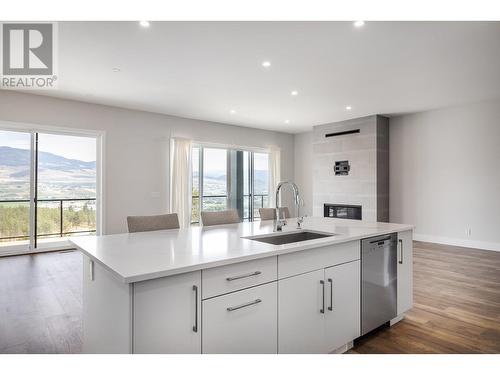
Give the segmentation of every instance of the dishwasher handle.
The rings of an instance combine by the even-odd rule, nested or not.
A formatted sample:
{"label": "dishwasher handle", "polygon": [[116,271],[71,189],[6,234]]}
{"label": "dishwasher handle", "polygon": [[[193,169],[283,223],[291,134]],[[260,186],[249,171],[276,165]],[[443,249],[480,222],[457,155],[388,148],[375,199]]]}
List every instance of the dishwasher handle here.
{"label": "dishwasher handle", "polygon": [[391,236],[387,236],[387,237],[375,239],[375,240],[370,241],[370,245],[371,244],[385,245],[387,241],[391,241]]}

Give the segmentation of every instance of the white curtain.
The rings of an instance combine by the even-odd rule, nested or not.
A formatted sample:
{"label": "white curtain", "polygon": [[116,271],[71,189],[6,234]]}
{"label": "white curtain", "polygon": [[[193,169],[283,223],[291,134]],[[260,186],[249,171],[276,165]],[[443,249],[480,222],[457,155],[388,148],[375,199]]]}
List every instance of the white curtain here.
{"label": "white curtain", "polygon": [[276,188],[278,184],[281,180],[280,169],[280,148],[271,148],[269,155],[269,201],[270,207],[275,207],[276,204],[275,199],[275,194]]}
{"label": "white curtain", "polygon": [[190,226],[191,218],[191,197],[192,193],[191,166],[191,153],[192,143],[190,139],[175,138],[171,139],[170,176],[170,213],[178,213],[179,223],[181,228]]}

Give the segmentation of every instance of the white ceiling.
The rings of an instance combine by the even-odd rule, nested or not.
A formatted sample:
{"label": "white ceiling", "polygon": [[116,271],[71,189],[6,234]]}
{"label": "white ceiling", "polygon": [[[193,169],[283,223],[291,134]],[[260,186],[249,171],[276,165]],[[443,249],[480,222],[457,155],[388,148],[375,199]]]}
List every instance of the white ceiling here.
{"label": "white ceiling", "polygon": [[[149,28],[141,28],[137,22],[61,22],[59,26],[59,90],[43,93],[48,95],[199,119],[294,133],[310,129],[313,125],[373,114],[392,114],[418,111],[491,98],[500,96],[500,22],[367,22],[363,28],[355,28],[351,22],[152,22]],[[268,69],[262,68],[261,63],[267,59],[273,65]],[[289,95],[292,89],[300,93],[296,96]],[[118,74],[111,70],[116,67],[122,69]],[[352,106],[351,112],[344,109],[348,105]]]}

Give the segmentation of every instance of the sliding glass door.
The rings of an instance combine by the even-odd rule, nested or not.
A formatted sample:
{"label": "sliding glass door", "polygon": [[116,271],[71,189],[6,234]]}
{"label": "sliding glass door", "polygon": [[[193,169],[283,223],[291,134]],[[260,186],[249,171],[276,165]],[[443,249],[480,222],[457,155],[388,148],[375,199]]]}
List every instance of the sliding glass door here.
{"label": "sliding glass door", "polygon": [[35,133],[37,149],[36,158],[35,191],[36,231],[34,237],[35,247],[40,247],[44,244],[52,244],[56,242],[66,241],[68,236],[95,234],[96,228],[96,138],[67,135]]}
{"label": "sliding glass door", "polygon": [[97,176],[97,137],[51,133],[0,131],[0,254],[30,252],[67,247],[69,236],[94,234],[97,229],[98,205]]}
{"label": "sliding glass door", "polygon": [[199,223],[200,211],[215,211],[229,209],[237,209],[243,221],[252,221],[259,218],[259,208],[268,206],[269,202],[268,188],[269,184],[269,157],[267,153],[242,150],[199,146],[194,146],[192,152],[192,223]]}
{"label": "sliding glass door", "polygon": [[4,131],[0,130],[0,248],[13,247],[28,248],[30,244],[30,226],[31,168],[32,162],[31,143],[31,133]]}

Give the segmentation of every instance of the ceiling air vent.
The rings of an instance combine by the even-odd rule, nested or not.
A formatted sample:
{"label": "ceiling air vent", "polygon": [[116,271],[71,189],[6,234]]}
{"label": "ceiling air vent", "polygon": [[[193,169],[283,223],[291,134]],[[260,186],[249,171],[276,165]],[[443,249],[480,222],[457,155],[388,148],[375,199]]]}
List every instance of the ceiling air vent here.
{"label": "ceiling air vent", "polygon": [[331,133],[325,134],[325,137],[333,137],[338,136],[351,134],[355,134],[360,133],[360,129],[353,129],[355,130],[350,130],[333,133]]}

